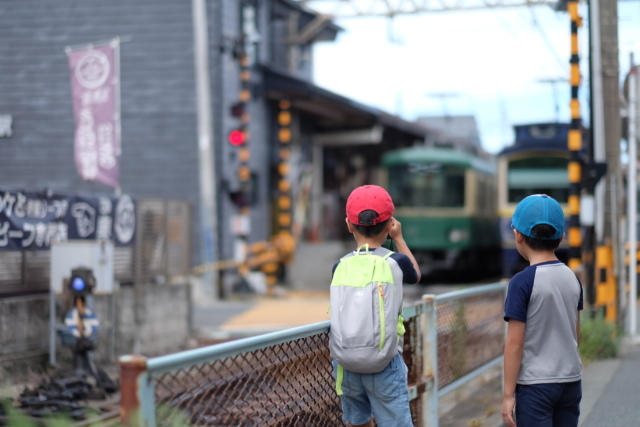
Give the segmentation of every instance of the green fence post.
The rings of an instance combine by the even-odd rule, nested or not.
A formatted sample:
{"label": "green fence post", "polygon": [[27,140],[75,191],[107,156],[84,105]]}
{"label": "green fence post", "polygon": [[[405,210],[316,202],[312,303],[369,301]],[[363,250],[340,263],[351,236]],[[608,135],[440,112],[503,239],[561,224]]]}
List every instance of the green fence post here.
{"label": "green fence post", "polygon": [[423,395],[423,418],[422,427],[438,427],[438,374],[437,329],[436,296],[432,294],[426,294],[422,298],[426,305],[425,313],[422,317],[423,357],[423,376],[432,380],[427,383],[426,391]]}

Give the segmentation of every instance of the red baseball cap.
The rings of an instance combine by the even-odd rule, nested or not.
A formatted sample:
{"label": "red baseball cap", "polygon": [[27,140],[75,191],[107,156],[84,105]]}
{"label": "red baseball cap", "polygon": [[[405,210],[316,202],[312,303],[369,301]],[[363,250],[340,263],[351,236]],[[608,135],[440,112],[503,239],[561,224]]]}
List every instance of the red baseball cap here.
{"label": "red baseball cap", "polygon": [[[357,225],[374,225],[385,221],[392,217],[395,209],[391,197],[386,190],[381,187],[374,185],[366,185],[357,188],[352,191],[346,202],[346,208],[347,218],[350,223]],[[378,215],[371,224],[361,224],[359,221],[359,214],[367,210],[374,210]]]}

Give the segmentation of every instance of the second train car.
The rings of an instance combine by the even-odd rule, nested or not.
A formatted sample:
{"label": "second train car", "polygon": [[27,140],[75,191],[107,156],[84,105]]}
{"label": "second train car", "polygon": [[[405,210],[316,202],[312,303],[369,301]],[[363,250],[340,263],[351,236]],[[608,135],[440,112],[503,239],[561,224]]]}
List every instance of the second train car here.
{"label": "second train car", "polygon": [[453,149],[421,146],[389,151],[382,158],[382,183],[389,191],[396,207],[395,216],[402,224],[403,235],[421,267],[423,276],[428,278],[446,275],[453,278],[498,275],[500,268],[500,248],[496,194],[496,175],[495,162],[470,153]]}
{"label": "second train car", "polygon": [[[502,278],[509,278],[529,264],[517,253],[513,232],[511,228],[511,218],[518,203],[524,198],[532,194],[546,194],[559,201],[567,216],[568,210],[569,181],[567,168],[569,159],[567,144],[567,138],[570,127],[569,123],[539,123],[514,126],[515,134],[514,144],[503,149],[498,155],[498,213],[500,217],[500,227],[502,246]],[[566,262],[568,254],[566,238],[556,252],[559,259]]]}

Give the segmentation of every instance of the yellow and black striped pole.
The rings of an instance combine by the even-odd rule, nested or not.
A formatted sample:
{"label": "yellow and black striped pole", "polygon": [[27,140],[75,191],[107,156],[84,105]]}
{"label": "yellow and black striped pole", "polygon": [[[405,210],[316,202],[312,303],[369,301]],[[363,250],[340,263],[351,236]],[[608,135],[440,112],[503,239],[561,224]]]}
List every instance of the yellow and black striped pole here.
{"label": "yellow and black striped pole", "polygon": [[596,296],[595,303],[597,310],[603,312],[605,320],[614,324],[617,318],[616,295],[616,280],[611,267],[613,264],[613,255],[611,247],[607,245],[599,245],[596,250],[596,270],[597,274],[596,289]]}
{"label": "yellow and black striped pole", "polygon": [[289,180],[289,171],[290,167],[289,160],[291,156],[291,141],[292,137],[291,126],[292,119],[291,112],[291,103],[287,100],[281,100],[278,105],[277,120],[278,124],[277,131],[279,159],[277,164],[278,182],[277,211],[276,215],[277,223],[277,230],[272,239],[274,243],[270,250],[277,254],[266,259],[261,268],[265,274],[269,294],[273,294],[272,290],[277,281],[277,275],[284,256],[290,255],[292,212],[291,184]]}
{"label": "yellow and black striped pole", "polygon": [[[240,135],[234,144],[238,146],[237,156],[238,162],[237,174],[239,185],[238,203],[239,209],[239,215],[249,217],[249,205],[247,197],[250,197],[251,171],[249,164],[250,159],[249,142],[250,137],[248,128],[250,119],[250,114],[248,110],[248,103],[251,97],[250,88],[250,76],[249,61],[245,52],[239,57],[241,83],[239,97],[239,101],[236,105],[240,113],[240,124],[238,128]],[[249,267],[246,261],[248,256],[246,242],[247,236],[238,236],[237,244],[244,248],[245,254],[245,261],[238,264],[238,271],[241,276],[246,276],[249,272]]]}
{"label": "yellow and black striped pole", "polygon": [[249,215],[249,207],[246,198],[252,197],[251,180],[251,172],[249,164],[250,156],[249,144],[250,136],[248,128],[250,119],[250,114],[248,110],[247,105],[251,97],[250,86],[250,75],[249,63],[247,55],[243,54],[240,59],[241,91],[240,89],[239,101],[242,106],[241,110],[240,123],[239,129],[242,133],[243,142],[239,145],[238,156],[238,177],[241,196],[245,198],[245,202],[240,208],[240,214],[245,215]]}
{"label": "yellow and black striped pole", "polygon": [[278,224],[280,232],[291,233],[292,217],[292,209],[291,186],[289,179],[289,160],[291,156],[291,140],[292,138],[291,125],[292,118],[290,109],[292,104],[286,100],[279,101],[278,122],[279,162],[277,168],[279,177],[278,188]]}
{"label": "yellow and black striped pole", "polygon": [[569,226],[568,235],[569,253],[568,266],[575,270],[581,266],[581,250],[582,240],[580,226],[580,197],[582,173],[582,165],[580,159],[580,153],[582,149],[582,125],[580,109],[580,103],[578,99],[579,87],[581,80],[579,61],[578,29],[582,24],[582,20],[578,13],[578,1],[569,1],[567,5],[571,20],[571,47],[570,70],[571,98],[570,105],[571,121],[568,139],[569,160],[568,165],[569,191],[568,203],[569,213]]}

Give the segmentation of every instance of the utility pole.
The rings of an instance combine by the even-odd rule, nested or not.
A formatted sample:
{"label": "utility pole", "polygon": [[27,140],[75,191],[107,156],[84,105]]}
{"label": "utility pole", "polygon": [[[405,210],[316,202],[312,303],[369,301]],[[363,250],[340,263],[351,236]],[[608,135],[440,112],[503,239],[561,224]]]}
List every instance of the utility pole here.
{"label": "utility pole", "polygon": [[[604,214],[604,207],[602,202],[604,193],[604,184],[596,185],[606,169],[604,149],[604,118],[603,107],[601,42],[600,29],[600,0],[589,0],[589,91],[591,95],[590,104],[590,136],[587,151],[586,168],[583,174],[583,194],[581,200],[581,216],[580,220],[583,232],[583,245],[582,250],[583,272],[582,282],[585,289],[585,301],[591,318],[596,315],[596,291],[595,276],[596,259],[595,255],[596,243],[603,234]],[[596,198],[601,202],[596,204]],[[599,197],[595,197],[597,192]]]}
{"label": "utility pole", "polygon": [[[620,146],[621,132],[619,92],[618,29],[617,0],[598,0],[599,5],[597,18],[600,31],[600,46],[593,47],[600,50],[601,66],[599,74],[602,85],[602,105],[603,119],[601,124],[604,138],[604,155],[607,165],[607,171],[604,182],[598,186],[603,187],[597,193],[596,205],[602,208],[602,227],[601,234],[597,235],[598,245],[598,257],[608,260],[597,259],[597,264],[605,273],[608,278],[607,282],[598,284],[598,294],[604,294],[605,300],[600,295],[596,295],[596,304],[603,303],[606,308],[605,312],[607,320],[612,321],[619,320],[617,309],[620,290],[624,290],[624,280],[622,280],[624,249],[620,243],[620,231],[618,226],[622,210],[622,177],[620,161]],[[598,146],[595,153],[598,155]],[[602,273],[596,276],[602,277]]]}
{"label": "utility pole", "polygon": [[637,134],[638,70],[634,63],[633,53],[630,57],[630,71],[628,75],[628,95],[627,99],[628,107],[628,133],[627,138],[628,146],[627,187],[628,185],[627,208],[627,218],[629,234],[629,248],[628,257],[629,261],[628,270],[628,282],[630,287],[629,294],[629,321],[627,330],[633,340],[637,340],[637,233],[637,138]]}
{"label": "utility pole", "polygon": [[[209,48],[207,32],[206,0],[192,0],[194,39],[194,46],[197,106],[198,134],[198,158],[200,195],[199,206],[201,246],[201,264],[208,264],[214,262],[217,256],[215,252],[217,236],[216,205],[216,173],[214,169],[214,151],[213,128],[211,108],[211,98],[210,73],[208,52]],[[213,273],[205,272],[203,276],[206,291],[210,296],[214,295]]]}

